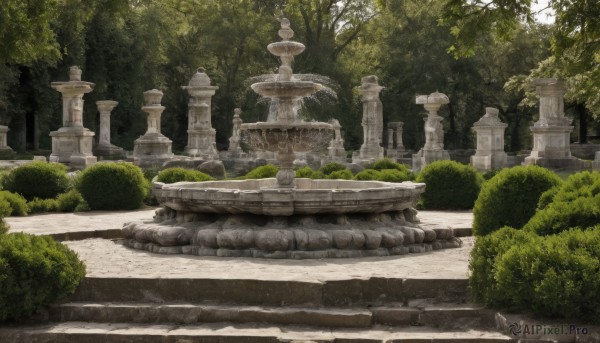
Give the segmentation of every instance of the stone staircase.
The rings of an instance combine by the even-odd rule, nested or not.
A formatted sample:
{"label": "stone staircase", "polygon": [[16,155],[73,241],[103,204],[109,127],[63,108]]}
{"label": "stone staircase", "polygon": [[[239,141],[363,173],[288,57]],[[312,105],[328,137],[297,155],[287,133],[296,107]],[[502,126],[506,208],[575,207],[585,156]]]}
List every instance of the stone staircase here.
{"label": "stone staircase", "polygon": [[386,278],[352,279],[318,282],[284,281],[244,279],[191,279],[91,278],[87,277],[68,303],[50,308],[48,322],[36,325],[0,328],[0,342],[12,343],[31,342],[37,343],[86,342],[182,343],[201,342],[229,343],[280,342],[371,342],[375,343],[450,342],[518,342],[519,340],[497,332],[495,328],[495,311],[467,304],[467,279],[402,279]]}

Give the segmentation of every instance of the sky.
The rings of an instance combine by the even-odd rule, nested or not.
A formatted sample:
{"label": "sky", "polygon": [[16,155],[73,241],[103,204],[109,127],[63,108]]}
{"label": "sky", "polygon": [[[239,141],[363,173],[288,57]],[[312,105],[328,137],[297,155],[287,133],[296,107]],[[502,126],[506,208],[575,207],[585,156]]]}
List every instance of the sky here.
{"label": "sky", "polygon": [[[551,9],[546,9],[535,16],[536,21],[540,22],[541,23],[550,24],[554,23],[554,11]],[[548,4],[549,0],[537,0],[538,4],[532,3],[532,11],[535,12],[539,11],[544,8],[548,6]]]}

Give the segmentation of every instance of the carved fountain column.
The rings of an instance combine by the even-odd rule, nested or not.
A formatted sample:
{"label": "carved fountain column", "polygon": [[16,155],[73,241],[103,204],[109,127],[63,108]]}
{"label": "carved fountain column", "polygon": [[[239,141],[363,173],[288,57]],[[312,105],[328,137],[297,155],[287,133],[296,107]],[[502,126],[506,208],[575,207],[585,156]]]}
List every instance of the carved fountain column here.
{"label": "carved fountain column", "polygon": [[95,134],[91,131],[83,126],[83,95],[93,90],[94,84],[89,82],[81,81],[81,75],[82,71],[76,66],[72,66],[69,72],[69,81],[65,82],[52,82],[50,86],[62,94],[63,104],[63,126],[56,131],[50,132],[52,139],[52,152],[49,158],[50,162],[57,162],[69,164],[73,167],[81,169],[96,163],[97,159],[92,153],[93,139]]}

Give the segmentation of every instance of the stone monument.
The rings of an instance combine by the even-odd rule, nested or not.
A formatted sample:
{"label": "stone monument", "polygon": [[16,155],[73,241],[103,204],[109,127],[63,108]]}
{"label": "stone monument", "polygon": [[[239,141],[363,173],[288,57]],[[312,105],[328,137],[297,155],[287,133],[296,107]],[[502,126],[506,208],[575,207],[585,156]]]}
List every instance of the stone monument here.
{"label": "stone monument", "polygon": [[204,69],[200,67],[189,82],[187,86],[183,86],[182,89],[186,90],[190,96],[188,107],[188,143],[185,149],[185,153],[193,157],[199,157],[207,160],[218,159],[218,154],[215,137],[216,131],[212,128],[211,119],[211,98],[219,87],[210,85],[211,82]]}
{"label": "stone monument", "polygon": [[141,109],[148,114],[147,123],[147,130],[144,135],[135,140],[133,153],[134,161],[138,162],[140,166],[159,166],[163,163],[173,158],[174,155],[171,150],[172,145],[172,141],[165,136],[161,134],[161,115],[165,108],[161,103],[163,93],[156,89],[144,92],[145,105]]}
{"label": "stone monument", "polygon": [[106,100],[96,101],[96,104],[100,113],[100,129],[98,145],[94,148],[95,155],[110,158],[123,158],[125,154],[123,149],[110,143],[110,139],[111,135],[110,130],[110,121],[111,111],[118,105],[118,101]]}
{"label": "stone monument", "polygon": [[353,154],[352,163],[368,164],[384,157],[384,149],[381,145],[383,132],[383,108],[381,100],[379,98],[379,94],[384,87],[380,86],[376,76],[371,75],[362,78],[360,87],[361,99],[363,103],[363,115],[361,124],[363,128],[363,143],[358,154]]}
{"label": "stone monument", "polygon": [[573,126],[571,126],[571,120],[564,116],[564,95],[566,92],[566,88],[563,82],[554,78],[540,78],[533,81],[536,86],[536,91],[540,98],[540,110],[539,119],[531,128],[533,135],[533,147],[530,156],[526,157],[524,163],[526,165],[536,164],[544,167],[557,168],[582,168],[583,162],[575,157],[571,156],[570,145],[570,135],[573,130]]}
{"label": "stone monument", "polygon": [[97,159],[92,153],[94,132],[91,131],[83,126],[83,95],[93,90],[94,84],[89,82],[81,81],[81,75],[82,71],[76,66],[71,66],[69,73],[69,81],[65,82],[52,82],[50,86],[62,94],[63,104],[63,108],[62,127],[55,131],[49,133],[52,138],[52,152],[49,158],[50,162],[58,162],[68,164],[74,168],[82,169],[95,163]]}
{"label": "stone monument", "polygon": [[332,125],[334,130],[334,136],[330,143],[328,148],[328,152],[327,161],[330,162],[346,162],[346,152],[344,146],[344,140],[341,133],[341,125],[337,119],[333,119],[329,121]]}
{"label": "stone monument", "polygon": [[413,171],[418,171],[425,167],[426,165],[438,160],[449,160],[450,158],[448,151],[444,150],[444,134],[442,122],[443,118],[437,114],[441,106],[449,103],[449,99],[444,93],[435,92],[428,95],[421,95],[416,97],[416,104],[422,104],[428,112],[424,128],[426,141],[424,146],[418,153],[413,155]]}
{"label": "stone monument", "polygon": [[476,133],[477,139],[477,149],[475,155],[471,156],[471,165],[475,168],[481,171],[488,171],[494,169],[500,169],[507,166],[507,155],[504,150],[504,132],[508,125],[501,122],[498,116],[499,112],[498,108],[487,107],[485,115],[473,125],[473,129]]}
{"label": "stone monument", "polygon": [[405,150],[402,139],[403,129],[404,122],[389,122],[387,126],[387,133],[386,156],[393,159],[404,156]]}
{"label": "stone monument", "polygon": [[10,158],[15,154],[14,150],[10,147],[8,146],[7,141],[7,133],[9,130],[8,126],[0,125],[0,156],[4,158]]}
{"label": "stone monument", "polygon": [[241,137],[240,132],[241,134],[241,125],[243,122],[240,116],[242,112],[240,108],[236,108],[234,111],[234,114],[232,122],[232,135],[229,139],[229,143],[228,154],[232,157],[236,156],[241,158],[244,153],[240,145]]}

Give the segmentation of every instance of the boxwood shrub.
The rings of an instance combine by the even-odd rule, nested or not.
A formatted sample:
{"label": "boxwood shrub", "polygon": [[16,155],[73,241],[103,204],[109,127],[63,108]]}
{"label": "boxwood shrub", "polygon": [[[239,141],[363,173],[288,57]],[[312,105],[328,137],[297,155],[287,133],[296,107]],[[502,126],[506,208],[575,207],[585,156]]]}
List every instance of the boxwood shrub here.
{"label": "boxwood shrub", "polygon": [[35,198],[32,200],[27,202],[29,213],[34,214],[38,213],[53,212],[58,210],[58,203],[56,199],[45,199]]}
{"label": "boxwood shrub", "polygon": [[545,235],[554,234],[575,227],[585,228],[593,226],[600,223],[600,172],[582,172],[571,175],[560,188],[556,187],[547,192],[554,190],[554,195],[543,194],[540,202],[547,197],[551,199],[544,201],[550,203],[537,205],[541,207],[524,227],[524,229],[533,231],[540,235]]}
{"label": "boxwood shrub", "polygon": [[142,206],[144,198],[147,192],[146,181],[140,168],[130,163],[122,162],[115,163],[99,163],[84,170],[82,174],[76,179],[76,187],[92,210],[129,210],[136,209]]}
{"label": "boxwood shrub", "polygon": [[326,164],[319,169],[325,176],[329,175],[336,171],[342,171],[347,169],[345,165],[341,163],[337,162],[331,162]]}
{"label": "boxwood shrub", "polygon": [[351,171],[347,169],[342,169],[344,170],[338,170],[334,171],[327,175],[326,176],[327,179],[339,179],[352,180],[353,176],[352,172]]}
{"label": "boxwood shrub", "polygon": [[10,321],[22,319],[34,313],[39,307],[51,304],[64,299],[75,291],[76,287],[85,275],[85,266],[78,258],[76,254],[63,245],[46,236],[37,236],[20,233],[2,235],[0,242],[0,278],[2,286],[0,290],[0,321]]}
{"label": "boxwood shrub", "polygon": [[382,169],[377,180],[381,181],[390,182],[395,182],[399,183],[400,182],[409,181],[411,178],[409,174],[409,172],[403,171],[396,169],[384,169],[383,171]]}
{"label": "boxwood shrub", "polygon": [[314,172],[314,171],[311,167],[307,166],[305,166],[301,168],[300,167],[297,171],[296,169],[296,177],[299,178],[311,178]]}
{"label": "boxwood shrub", "polygon": [[504,169],[484,184],[474,207],[473,231],[475,235],[486,235],[504,226],[510,226],[516,228],[522,228],[535,213],[541,194],[550,189],[562,183],[561,179],[554,173],[544,168],[536,166],[518,167]]}
{"label": "boxwood shrub", "polygon": [[243,177],[241,178],[246,179],[255,179],[270,178],[275,177],[278,171],[279,171],[277,167],[275,165],[271,164],[267,164],[267,165],[260,166],[250,171]]}
{"label": "boxwood shrub", "polygon": [[48,163],[40,161],[35,161],[13,169],[2,181],[3,189],[15,193],[22,195],[25,199],[30,200],[36,197],[44,199],[55,198],[58,194],[63,193],[69,188],[70,182],[67,173],[67,169],[64,165],[57,163]]}
{"label": "boxwood shrub", "polygon": [[381,172],[377,170],[371,169],[365,169],[361,171],[354,175],[354,179],[362,181],[377,180],[381,177]]}
{"label": "boxwood shrub", "polygon": [[421,206],[427,209],[454,210],[463,210],[473,208],[474,203],[479,193],[483,180],[482,175],[470,165],[466,165],[453,161],[446,160],[442,161],[436,161],[426,166],[417,176],[416,181],[426,183],[426,188],[421,197]]}
{"label": "boxwood shrub", "polygon": [[0,198],[6,200],[10,204],[11,210],[10,215],[15,216],[26,216],[29,211],[26,200],[22,196],[18,194],[7,191],[0,191]]}
{"label": "boxwood shrub", "polygon": [[214,178],[202,172],[195,170],[186,169],[176,167],[178,168],[168,168],[163,170],[158,173],[157,178],[157,182],[169,183],[173,183],[182,181],[199,182],[206,181],[210,181],[214,180]]}

